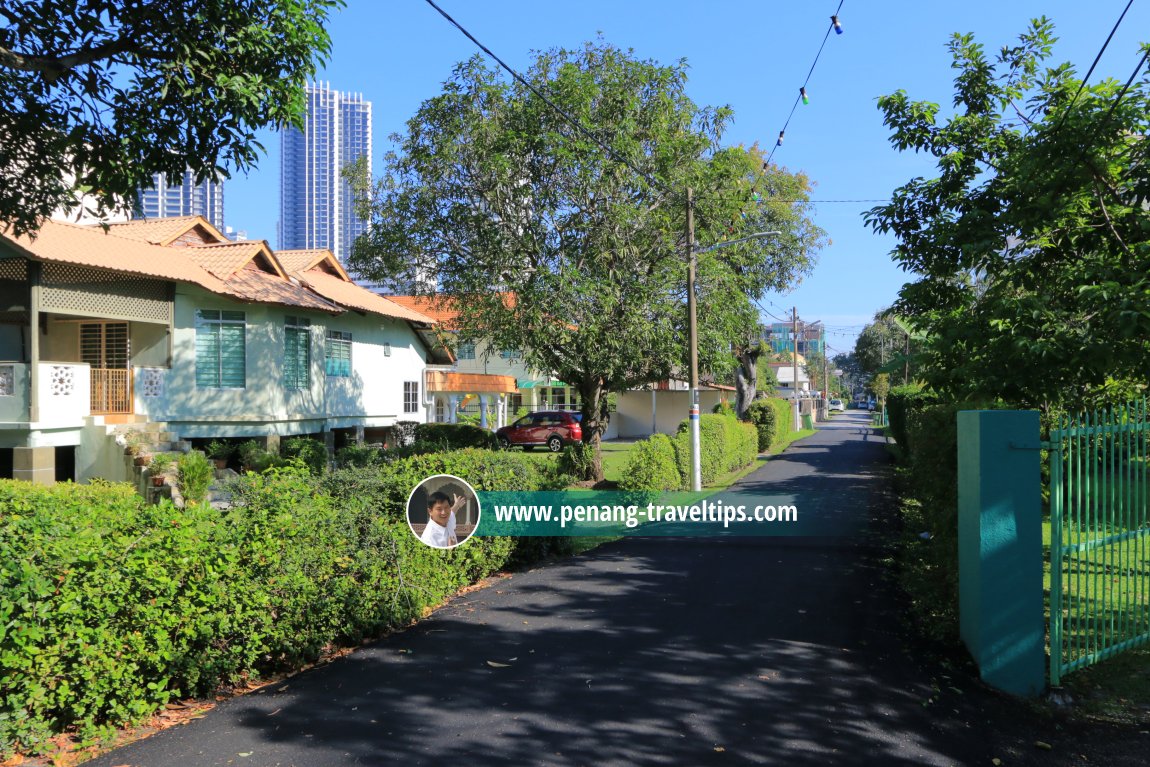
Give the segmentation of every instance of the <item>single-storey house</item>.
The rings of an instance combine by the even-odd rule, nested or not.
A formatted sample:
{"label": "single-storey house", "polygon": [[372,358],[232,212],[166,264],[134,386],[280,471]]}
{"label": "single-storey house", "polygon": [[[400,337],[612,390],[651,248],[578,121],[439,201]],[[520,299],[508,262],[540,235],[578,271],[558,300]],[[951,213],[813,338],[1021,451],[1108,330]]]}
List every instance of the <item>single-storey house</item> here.
{"label": "single-storey house", "polygon": [[274,252],[265,241],[232,242],[200,216],[87,226],[47,221],[35,237],[0,235],[0,475],[46,482],[102,476],[114,480],[123,453],[109,433],[116,424],[159,422],[172,440],[255,437],[274,441],[286,435],[322,435],[331,445],[338,430],[353,438],[401,420],[427,421],[426,367],[453,363],[432,318],[357,286],[328,250]]}

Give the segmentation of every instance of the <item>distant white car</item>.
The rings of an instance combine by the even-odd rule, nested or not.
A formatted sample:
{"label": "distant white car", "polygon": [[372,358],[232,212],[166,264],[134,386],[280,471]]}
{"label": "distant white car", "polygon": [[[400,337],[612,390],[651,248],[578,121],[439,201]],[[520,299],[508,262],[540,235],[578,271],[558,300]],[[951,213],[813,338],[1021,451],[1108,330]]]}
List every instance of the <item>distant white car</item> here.
{"label": "distant white car", "polygon": [[842,400],[837,398],[835,399],[831,399],[828,404],[828,412],[845,412],[846,408]]}

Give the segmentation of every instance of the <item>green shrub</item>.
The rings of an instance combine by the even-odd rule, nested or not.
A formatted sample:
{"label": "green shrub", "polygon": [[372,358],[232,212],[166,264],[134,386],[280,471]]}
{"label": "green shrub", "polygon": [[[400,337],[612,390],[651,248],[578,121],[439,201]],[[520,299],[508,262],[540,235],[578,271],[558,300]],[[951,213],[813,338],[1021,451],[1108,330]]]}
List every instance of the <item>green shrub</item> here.
{"label": "green shrub", "polygon": [[566,446],[558,457],[557,466],[559,472],[576,480],[587,480],[593,478],[594,462],[595,453],[594,446],[586,443],[579,443]]}
{"label": "green shrub", "polygon": [[186,501],[194,503],[201,503],[206,500],[211,485],[214,479],[214,466],[201,451],[192,451],[180,456],[177,461],[178,473],[178,481],[181,493]]}
{"label": "green shrub", "polygon": [[475,425],[463,423],[452,424],[444,423],[421,423],[416,427],[415,438],[417,443],[433,443],[447,450],[455,450],[469,448],[476,448],[497,449],[498,443],[495,434]]}
{"label": "green shrub", "polygon": [[770,400],[765,398],[755,400],[747,407],[746,418],[756,427],[758,451],[763,452],[768,451],[774,441],[778,426],[777,413]]}
{"label": "green shrub", "polygon": [[213,459],[226,460],[230,459],[237,452],[237,446],[225,441],[219,440],[213,440],[205,447],[205,452],[208,457]]}
{"label": "green shrub", "polygon": [[336,462],[339,467],[358,467],[378,465],[384,463],[384,451],[379,448],[353,445],[349,445],[336,451]]}
{"label": "green shrub", "polygon": [[[339,498],[316,490],[321,480],[295,468],[280,468],[261,475],[247,474],[235,483],[244,487],[234,508],[220,512],[205,504],[179,510],[167,502],[149,506],[127,485],[61,483],[51,488],[0,479],[0,603],[5,614],[0,646],[5,668],[0,684],[0,753],[12,749],[35,753],[51,748],[49,736],[68,729],[85,739],[106,734],[107,727],[138,722],[171,700],[212,694],[220,685],[242,681],[251,675],[300,667],[338,643],[351,643],[412,620],[456,590],[506,565],[517,542],[509,538],[475,538],[451,552],[433,549],[416,540],[406,525],[355,493]],[[562,550],[563,542],[533,541],[532,550]]]}
{"label": "green shrub", "polygon": [[675,448],[670,437],[664,434],[653,434],[650,438],[636,443],[630,450],[627,463],[618,484],[621,490],[652,491],[664,491],[677,490],[685,484],[677,461]]}
{"label": "green shrub", "polygon": [[283,441],[281,448],[281,455],[286,458],[297,458],[305,464],[313,474],[320,475],[328,468],[328,453],[325,443],[308,437],[293,437]]}
{"label": "green shrub", "polygon": [[725,399],[721,399],[715,406],[712,411],[713,414],[725,415],[729,417],[737,417],[736,411],[733,405]]}
{"label": "green shrub", "polygon": [[[712,484],[724,474],[747,466],[754,462],[758,455],[758,440],[755,428],[728,416],[709,414],[700,417],[700,454],[702,485]],[[677,464],[683,479],[683,487],[689,487],[691,483],[690,421],[688,419],[681,422],[673,443]]]}
{"label": "green shrub", "polygon": [[890,433],[901,450],[903,455],[908,455],[911,450],[909,442],[909,420],[913,412],[937,403],[939,397],[933,392],[924,390],[922,383],[892,387],[886,398],[886,406],[889,422]]}

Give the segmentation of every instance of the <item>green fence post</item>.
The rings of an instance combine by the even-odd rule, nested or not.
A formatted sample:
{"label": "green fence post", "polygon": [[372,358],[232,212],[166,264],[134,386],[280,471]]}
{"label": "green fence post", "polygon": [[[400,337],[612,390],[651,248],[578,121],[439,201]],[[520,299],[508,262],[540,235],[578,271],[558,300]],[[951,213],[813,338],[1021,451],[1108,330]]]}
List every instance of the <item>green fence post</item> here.
{"label": "green fence post", "polygon": [[1036,696],[1045,689],[1045,641],[1042,544],[1041,535],[1040,423],[1038,411],[963,411],[958,414],[958,519],[960,635],[978,665],[982,679],[995,688],[1017,695]]}

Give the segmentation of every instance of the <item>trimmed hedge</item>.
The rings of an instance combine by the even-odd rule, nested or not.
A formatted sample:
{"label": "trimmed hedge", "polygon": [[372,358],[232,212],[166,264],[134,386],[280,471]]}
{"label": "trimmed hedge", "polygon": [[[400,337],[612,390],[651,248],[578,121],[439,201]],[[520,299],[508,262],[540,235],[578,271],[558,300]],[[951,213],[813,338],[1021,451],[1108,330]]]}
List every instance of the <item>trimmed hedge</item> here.
{"label": "trimmed hedge", "polygon": [[474,538],[450,552],[419,544],[408,528],[403,509],[412,487],[431,473],[453,473],[484,490],[542,489],[555,480],[541,464],[514,453],[472,449],[397,459],[386,466],[335,471],[315,478],[296,466],[245,475],[232,483],[234,508],[220,512],[205,504],[179,510],[168,502],[149,506],[127,485],[61,483],[50,488],[0,479],[0,698],[0,748],[35,753],[48,749],[51,735],[72,727],[82,739],[107,734],[107,727],[140,721],[172,699],[211,695],[219,686],[268,672],[296,668],[315,660],[326,649],[408,623],[458,589],[506,565],[569,551],[569,538]]}
{"label": "trimmed hedge", "polygon": [[678,490],[683,484],[683,479],[676,461],[676,450],[671,438],[664,434],[656,433],[646,440],[640,441],[632,447],[625,467],[618,485],[621,490],[658,491]]}
{"label": "trimmed hedge", "polygon": [[913,411],[920,410],[938,401],[936,393],[924,390],[923,384],[910,384],[893,387],[888,394],[886,402],[890,433],[904,454],[909,454],[911,449],[909,437],[909,417]]}
{"label": "trimmed hedge", "polygon": [[779,398],[764,398],[755,400],[748,406],[747,419],[755,426],[758,436],[758,451],[762,452],[780,446],[788,435],[793,432],[792,421],[791,403],[787,400]]}
{"label": "trimmed hedge", "polygon": [[415,429],[415,437],[416,443],[433,443],[441,449],[454,450],[469,448],[478,448],[495,449],[499,446],[495,434],[478,426],[464,423],[420,423]]}
{"label": "trimmed hedge", "polygon": [[[704,485],[713,484],[721,475],[752,464],[758,456],[756,427],[729,416],[716,414],[700,415],[701,476]],[[690,419],[680,422],[678,432],[673,440],[677,464],[681,477],[681,487],[689,489],[691,482]]]}
{"label": "trimmed hedge", "polygon": [[318,475],[323,473],[327,468],[329,460],[326,444],[322,441],[307,437],[293,437],[284,440],[281,444],[280,455],[288,459],[299,459],[314,474]]}

